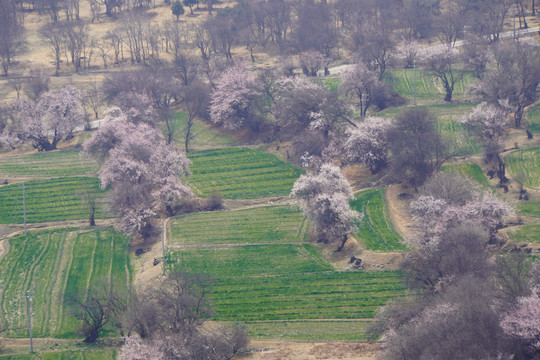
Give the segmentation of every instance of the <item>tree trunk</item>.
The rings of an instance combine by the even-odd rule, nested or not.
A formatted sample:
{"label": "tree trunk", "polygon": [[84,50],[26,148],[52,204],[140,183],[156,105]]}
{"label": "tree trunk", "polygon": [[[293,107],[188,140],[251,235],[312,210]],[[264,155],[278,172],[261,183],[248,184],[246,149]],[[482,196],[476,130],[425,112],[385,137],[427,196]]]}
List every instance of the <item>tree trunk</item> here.
{"label": "tree trunk", "polygon": [[348,239],[348,237],[346,233],[345,235],[343,235],[342,241],[341,243],[335,251],[335,252],[339,252],[342,251]]}
{"label": "tree trunk", "polygon": [[93,227],[96,226],[95,221],[95,213],[96,209],[92,207],[89,219],[89,226]]}
{"label": "tree trunk", "polygon": [[91,329],[87,331],[89,332],[88,333],[86,337],[83,341],[85,343],[93,343],[98,339],[99,335],[98,330],[96,329]]}

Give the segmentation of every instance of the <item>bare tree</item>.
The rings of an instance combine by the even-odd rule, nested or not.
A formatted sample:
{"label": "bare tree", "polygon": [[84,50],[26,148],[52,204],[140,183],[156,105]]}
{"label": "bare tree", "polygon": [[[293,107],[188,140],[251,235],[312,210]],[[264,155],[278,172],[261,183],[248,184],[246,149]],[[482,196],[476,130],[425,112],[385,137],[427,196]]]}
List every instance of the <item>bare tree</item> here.
{"label": "bare tree", "polygon": [[96,119],[98,119],[100,109],[102,108],[104,103],[101,90],[98,88],[96,80],[91,83],[90,88],[85,91],[85,96],[83,97],[83,101],[94,113]]}
{"label": "bare tree", "polygon": [[189,145],[195,136],[193,129],[194,122],[196,118],[202,115],[202,114],[208,106],[209,101],[210,87],[200,82],[194,82],[184,88],[183,103],[188,115],[184,126],[185,140],[184,142],[186,154],[190,151]]}
{"label": "bare tree", "polygon": [[0,58],[4,75],[7,76],[10,65],[15,54],[22,44],[23,38],[23,33],[24,29],[22,25],[20,14],[16,11],[15,2],[10,0],[0,0]]}
{"label": "bare tree", "polygon": [[55,65],[55,76],[59,75],[60,66],[62,54],[64,50],[65,46],[65,33],[63,28],[57,23],[49,23],[42,28],[42,34],[45,39],[49,45],[51,50],[51,54],[53,57]]}
{"label": "bare tree", "polygon": [[44,68],[37,67],[29,71],[29,75],[25,77],[25,87],[24,85],[25,94],[30,98],[34,100],[38,99],[41,94],[49,90],[50,76]]}

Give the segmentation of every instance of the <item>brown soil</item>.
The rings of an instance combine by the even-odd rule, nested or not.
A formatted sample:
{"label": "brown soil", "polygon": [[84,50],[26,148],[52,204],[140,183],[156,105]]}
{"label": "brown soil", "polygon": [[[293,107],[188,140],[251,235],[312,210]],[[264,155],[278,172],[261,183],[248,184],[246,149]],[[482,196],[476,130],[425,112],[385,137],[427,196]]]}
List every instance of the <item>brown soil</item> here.
{"label": "brown soil", "polygon": [[406,190],[399,184],[398,184],[387,187],[386,196],[387,207],[389,218],[395,229],[407,243],[413,238],[418,235],[418,229],[414,228],[414,223],[408,210],[409,206],[410,200],[400,199],[399,195],[405,193],[414,196],[410,190]]}
{"label": "brown soil", "polygon": [[376,352],[380,351],[380,343],[336,342],[304,342],[282,341],[252,341],[249,346],[253,349],[259,350],[243,356],[238,356],[237,359],[262,360],[280,360],[284,359],[307,360],[339,359],[346,360],[368,360],[375,359]]}

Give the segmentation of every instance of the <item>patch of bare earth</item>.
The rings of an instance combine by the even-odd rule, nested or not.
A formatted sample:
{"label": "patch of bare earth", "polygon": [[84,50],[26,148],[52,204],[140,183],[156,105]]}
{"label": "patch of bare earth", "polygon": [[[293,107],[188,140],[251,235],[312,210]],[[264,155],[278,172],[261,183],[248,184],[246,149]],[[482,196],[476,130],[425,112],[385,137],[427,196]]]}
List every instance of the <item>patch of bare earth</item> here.
{"label": "patch of bare earth", "polygon": [[279,360],[284,359],[307,360],[339,359],[344,360],[372,360],[380,349],[380,343],[340,342],[336,341],[332,342],[303,342],[281,341],[251,341],[250,347],[256,350],[246,355],[237,357],[237,359],[264,360]]}

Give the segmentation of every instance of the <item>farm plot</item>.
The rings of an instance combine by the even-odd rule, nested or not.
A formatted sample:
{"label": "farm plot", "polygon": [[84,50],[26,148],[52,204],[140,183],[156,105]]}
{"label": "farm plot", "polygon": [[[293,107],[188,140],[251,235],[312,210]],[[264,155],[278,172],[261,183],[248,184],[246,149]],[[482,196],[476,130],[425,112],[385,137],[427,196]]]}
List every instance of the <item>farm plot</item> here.
{"label": "farm plot", "polygon": [[450,164],[442,166],[442,171],[470,178],[470,179],[475,181],[482,186],[489,187],[489,182],[479,165],[472,163],[461,163],[457,164]]}
{"label": "farm plot", "polygon": [[388,216],[386,208],[386,204],[384,199],[385,189],[372,189],[363,191],[356,195],[356,199],[350,203],[353,209],[363,214],[363,218],[357,230],[356,234],[368,250],[381,251],[389,251],[402,250],[406,249],[405,245],[401,242],[401,237],[394,229],[392,225],[388,220]]}
{"label": "farm plot", "polygon": [[10,331],[8,335],[12,337],[27,337],[27,312],[25,294],[30,291],[32,298],[32,325],[34,337],[75,337],[81,322],[73,316],[72,299],[76,296],[84,297],[90,285],[99,286],[104,283],[121,290],[129,286],[131,275],[128,251],[129,239],[109,229],[82,230],[78,229],[65,229],[56,231],[40,231],[14,237],[9,240],[10,250],[0,263],[0,307],[3,320],[9,325]]}
{"label": "farm plot", "polygon": [[4,155],[0,157],[0,178],[44,178],[74,176],[90,176],[95,174],[98,168],[96,163],[90,159],[81,159],[78,151],[50,151],[52,152],[18,155]]}
{"label": "farm plot", "polygon": [[536,243],[540,242],[540,219],[536,219],[529,222],[524,225],[511,228],[508,232],[510,238],[515,241],[521,242]]}
{"label": "farm plot", "polygon": [[[194,136],[190,143],[190,150],[205,149],[228,146],[235,146],[235,141],[231,138],[225,136],[215,129],[210,128],[206,123],[197,118],[196,119],[190,133]],[[177,130],[175,133],[175,141],[183,146],[185,139],[185,129],[187,118],[186,112],[180,112],[176,114],[176,122],[174,125]]]}
{"label": "farm plot", "polygon": [[253,245],[188,249],[177,250],[171,253],[171,258],[179,267],[195,273],[205,273],[215,277],[221,277],[225,270],[228,277],[239,278],[254,276],[283,275],[298,273],[312,273],[333,270],[332,266],[324,261],[310,244],[297,245],[287,244],[281,245]]}
{"label": "farm plot", "polygon": [[334,340],[349,341],[367,341],[366,333],[367,329],[371,322],[366,320],[308,320],[304,321],[300,320],[292,321],[265,321],[251,322],[247,324],[248,331],[252,337],[260,339],[306,340],[309,341],[330,341]]}
{"label": "farm plot", "polygon": [[[108,217],[104,204],[104,191],[99,189],[99,182],[98,178],[82,177],[66,177],[46,180],[33,180],[25,183],[26,201],[26,214],[28,223],[84,219],[88,217],[88,207],[83,200],[87,190],[96,196],[98,203],[96,218],[103,218]],[[23,223],[24,219],[23,200],[23,192],[22,183],[0,186],[0,224],[14,224]]]}
{"label": "farm plot", "polygon": [[[443,99],[445,95],[444,87],[443,86],[439,79],[433,77],[428,70],[420,69],[416,69],[416,94],[417,98],[438,98]],[[399,70],[394,70],[389,72],[388,81],[392,82],[395,91],[400,95],[411,98],[414,96],[414,69],[403,69]],[[471,72],[465,72],[455,85],[453,95],[455,97],[459,97],[464,95],[468,86],[473,83],[475,79],[471,74]],[[459,76],[456,71],[455,76]]]}
{"label": "farm plot", "polygon": [[537,105],[530,109],[526,116],[528,126],[529,130],[533,132],[534,133],[539,133],[540,131],[540,105]]}
{"label": "farm plot", "polygon": [[[338,272],[320,256],[315,247],[310,244],[302,243],[305,221],[299,209],[277,206],[235,211],[213,212],[206,214],[189,215],[176,219],[172,226],[173,244],[170,249],[168,262],[171,268],[178,267],[187,271],[207,273],[216,279],[211,298],[215,311],[214,319],[222,321],[246,321],[253,334],[264,331],[276,333],[287,321],[326,320],[372,318],[376,310],[390,299],[405,294],[405,286],[399,272]],[[331,328],[327,325],[316,334],[310,335],[322,339],[326,337],[344,339],[351,338],[332,333]],[[308,324],[298,325],[296,338],[309,338]],[[281,237],[273,238],[268,229],[283,226],[288,229]],[[270,327],[251,321],[274,321],[283,321]],[[202,229],[201,237],[194,233],[197,228]],[[234,234],[236,227],[239,235]],[[182,234],[185,229],[187,236]]]}
{"label": "farm plot", "polygon": [[520,149],[512,152],[505,157],[505,159],[510,176],[514,178],[519,175],[524,175],[524,185],[529,188],[540,189],[540,148],[531,148],[529,149]]}
{"label": "farm plot", "polygon": [[106,360],[104,359],[110,360],[115,359],[118,351],[114,349],[91,349],[87,348],[83,350],[63,350],[42,352],[32,355],[0,355],[0,359],[21,360]]}
{"label": "farm plot", "polygon": [[228,148],[203,151],[187,154],[192,163],[191,169],[192,173],[187,179],[189,184],[198,195],[205,196],[214,191],[218,191],[226,198],[251,198],[289,194],[295,181],[303,171],[280,160],[273,155],[262,151],[246,148]]}
{"label": "farm plot", "polygon": [[220,278],[214,287],[211,296],[215,311],[214,319],[226,321],[287,320],[328,319],[349,319],[372,318],[379,307],[386,304],[389,300],[405,293],[405,286],[399,272],[383,271],[385,272],[331,272],[277,276],[233,278]]}
{"label": "farm plot", "polygon": [[172,222],[170,240],[172,244],[187,246],[192,245],[237,244],[254,244],[299,243],[303,241],[307,222],[300,209],[296,207],[280,206],[270,206],[234,211],[221,211],[192,214],[179,217]]}

